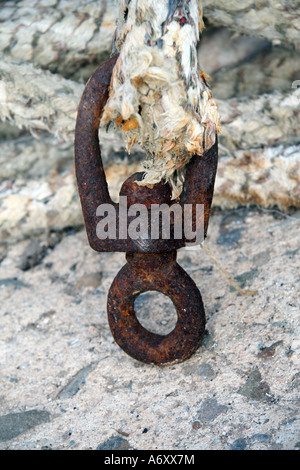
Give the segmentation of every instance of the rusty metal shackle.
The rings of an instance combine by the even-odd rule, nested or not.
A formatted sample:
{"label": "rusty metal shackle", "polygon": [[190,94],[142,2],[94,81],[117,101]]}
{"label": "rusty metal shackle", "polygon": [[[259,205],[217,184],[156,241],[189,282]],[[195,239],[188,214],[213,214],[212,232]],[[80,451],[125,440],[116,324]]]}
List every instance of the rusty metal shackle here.
{"label": "rusty metal shackle", "polygon": [[[120,271],[113,282],[109,292],[108,301],[108,317],[111,330],[116,341],[127,354],[143,362],[159,365],[180,362],[191,356],[199,346],[205,329],[205,314],[200,293],[193,280],[176,262],[176,251],[158,254],[146,254],[134,253],[126,255],[127,263]],[[175,328],[167,335],[161,335],[149,332],[141,325],[136,317],[134,309],[134,302],[138,295],[147,291],[157,291],[163,293],[172,300],[176,309],[178,319]]]}
{"label": "rusty metal shackle", "polygon": [[[200,345],[205,329],[205,313],[200,292],[192,279],[176,262],[176,250],[185,246],[192,241],[184,238],[178,239],[174,236],[174,220],[171,221],[170,237],[166,240],[160,231],[158,239],[141,237],[136,239],[119,237],[120,207],[110,197],[102,161],[99,139],[99,121],[108,96],[112,71],[118,57],[118,54],[107,61],[95,71],[86,86],[79,105],[75,135],[75,165],[77,181],[89,244],[97,252],[126,252],[127,263],[120,271],[114,280],[108,294],[107,310],[109,323],[114,339],[125,352],[139,361],[160,365],[183,361],[192,355]],[[218,160],[217,141],[215,145],[202,156],[194,156],[187,167],[184,190],[179,201],[171,201],[171,189],[169,184],[159,183],[150,188],[139,185],[135,182],[143,177],[143,173],[135,173],[123,183],[120,194],[127,196],[129,206],[136,203],[144,204],[148,209],[154,204],[182,205],[190,204],[194,209],[198,203],[204,205],[203,222],[205,238],[207,231]],[[164,293],[174,302],[178,318],[175,329],[167,335],[160,335],[149,332],[139,323],[134,310],[134,302],[138,295],[149,290],[154,290]],[[116,211],[117,235],[115,239],[99,239],[95,229],[99,220],[97,209],[100,204],[112,204]],[[193,228],[196,223],[194,210],[193,212]]]}

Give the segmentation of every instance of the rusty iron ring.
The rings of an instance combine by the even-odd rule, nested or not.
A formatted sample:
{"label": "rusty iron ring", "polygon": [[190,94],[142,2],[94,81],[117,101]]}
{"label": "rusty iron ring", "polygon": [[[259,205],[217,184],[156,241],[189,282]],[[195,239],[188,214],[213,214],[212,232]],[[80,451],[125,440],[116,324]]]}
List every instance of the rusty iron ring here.
{"label": "rusty iron ring", "polygon": [[[151,364],[162,365],[184,361],[197,350],[201,342],[205,329],[205,314],[200,292],[192,279],[176,262],[176,252],[160,254],[131,254],[126,256],[127,264],[121,269],[113,282],[108,295],[108,318],[111,331],[116,342],[127,354],[140,361]],[[157,291],[163,293],[171,299],[176,309],[178,319],[175,328],[167,335],[160,335],[148,331],[139,323],[134,310],[134,301],[142,293],[147,291]]]}

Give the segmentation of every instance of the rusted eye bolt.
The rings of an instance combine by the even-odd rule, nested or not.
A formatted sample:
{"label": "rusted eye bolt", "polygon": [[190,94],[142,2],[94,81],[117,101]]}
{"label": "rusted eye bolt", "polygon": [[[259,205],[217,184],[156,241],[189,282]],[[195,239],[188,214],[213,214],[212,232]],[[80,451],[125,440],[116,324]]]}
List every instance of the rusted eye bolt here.
{"label": "rusted eye bolt", "polygon": [[[108,294],[107,310],[110,329],[117,344],[130,356],[145,363],[160,365],[184,361],[194,353],[200,345],[205,329],[205,313],[200,292],[192,279],[176,262],[177,250],[187,245],[191,240],[186,239],[184,235],[180,238],[175,236],[176,215],[171,219],[169,238],[165,238],[160,229],[157,237],[153,238],[145,237],[142,233],[139,238],[124,237],[121,233],[122,207],[111,200],[103,167],[98,134],[100,116],[107,100],[112,71],[118,57],[117,54],[99,67],[88,81],[79,105],[75,136],[75,164],[77,181],[88,239],[91,247],[97,252],[125,252],[127,262],[117,275],[113,282]],[[135,182],[142,178],[143,173],[135,173],[124,182],[119,196],[126,196],[127,205],[142,204],[149,209],[155,205],[165,204],[170,208],[177,203],[183,208],[186,204],[195,209],[197,205],[203,205],[203,237],[206,236],[213,194],[218,158],[217,138],[215,145],[202,156],[193,157],[187,167],[184,189],[179,201],[171,201],[171,189],[168,184],[159,183],[150,188],[139,185]],[[139,323],[134,310],[134,301],[141,293],[152,290],[160,292],[171,298],[178,316],[175,328],[167,335],[154,334],[146,329]],[[98,223],[97,208],[103,204],[110,204],[116,210],[116,238],[98,238],[96,228]],[[193,210],[192,221],[193,229],[196,222],[196,210]],[[149,230],[151,222],[148,218]]]}

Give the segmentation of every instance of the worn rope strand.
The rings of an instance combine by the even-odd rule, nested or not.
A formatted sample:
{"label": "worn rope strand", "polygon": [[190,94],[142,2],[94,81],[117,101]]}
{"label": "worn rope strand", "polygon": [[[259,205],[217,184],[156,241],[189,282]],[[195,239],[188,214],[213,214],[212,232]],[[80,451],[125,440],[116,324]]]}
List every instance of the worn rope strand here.
{"label": "worn rope strand", "polygon": [[113,71],[109,97],[102,116],[101,127],[111,126],[121,129],[128,153],[138,143],[146,153],[147,158],[144,164],[145,175],[138,185],[152,185],[163,180],[169,182],[173,189],[173,198],[177,198],[181,193],[185,166],[193,155],[201,155],[215,144],[216,133],[220,132],[219,118],[216,101],[212,97],[211,91],[207,83],[207,75],[199,69],[197,50],[197,46],[203,25],[201,0],[162,0],[158,2],[151,0],[119,0],[119,12],[115,44],[119,57]]}
{"label": "worn rope strand", "polygon": [[240,294],[245,295],[255,295],[259,292],[255,290],[249,290],[243,289],[239,286],[237,282],[220,263],[217,259],[212,253],[208,247],[201,243],[201,247],[206,254],[211,258],[229,284],[230,285],[237,290]]}

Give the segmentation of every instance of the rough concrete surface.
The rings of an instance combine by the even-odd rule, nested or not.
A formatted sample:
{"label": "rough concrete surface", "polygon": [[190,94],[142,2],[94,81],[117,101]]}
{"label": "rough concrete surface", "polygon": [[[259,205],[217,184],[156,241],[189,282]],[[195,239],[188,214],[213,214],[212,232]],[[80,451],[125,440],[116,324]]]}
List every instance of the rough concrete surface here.
{"label": "rough concrete surface", "polygon": [[[201,290],[207,316],[207,331],[202,345],[193,357],[181,364],[163,367],[144,365],[126,355],[113,341],[106,317],[106,297],[112,280],[124,263],[124,253],[97,254],[89,248],[84,230],[66,232],[45,247],[38,239],[21,241],[1,252],[0,278],[1,314],[0,352],[1,368],[0,417],[0,448],[5,450],[38,449],[89,450],[114,450],[119,449],[158,450],[296,450],[300,447],[299,422],[299,355],[300,345],[298,319],[299,309],[299,213],[281,214],[277,211],[242,209],[231,211],[215,212],[210,221],[209,233],[206,244],[224,268],[246,289],[257,290],[257,295],[242,295],[230,285],[213,262],[202,249],[178,252],[178,261],[191,275]],[[141,323],[153,331],[167,332],[174,326],[175,316],[171,302],[158,294],[147,293],[137,299],[136,310]]]}

